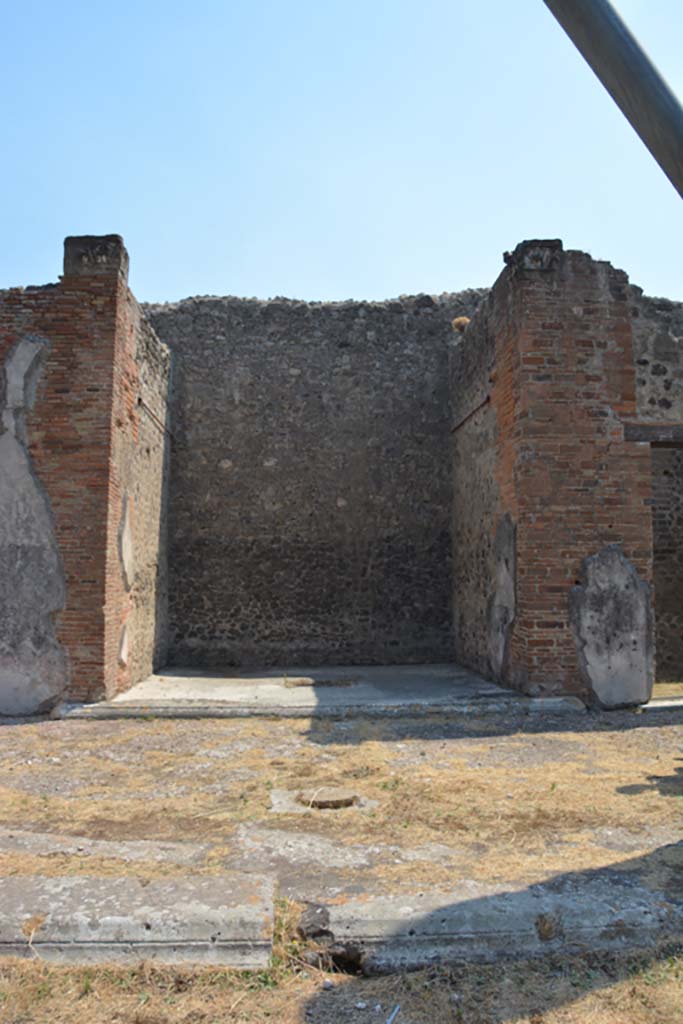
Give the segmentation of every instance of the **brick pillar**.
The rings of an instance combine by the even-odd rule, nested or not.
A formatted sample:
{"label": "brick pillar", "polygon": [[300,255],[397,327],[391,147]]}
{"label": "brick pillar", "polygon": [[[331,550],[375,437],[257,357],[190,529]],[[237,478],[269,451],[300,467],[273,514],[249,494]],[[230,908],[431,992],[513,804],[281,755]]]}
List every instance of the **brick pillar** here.
{"label": "brick pillar", "polygon": [[108,577],[111,573],[111,481],[114,375],[118,340],[126,307],[128,256],[120,236],[68,237],[64,245],[64,273],[43,327],[54,342],[44,401],[38,403],[32,427],[35,439],[34,463],[50,497],[66,581],[66,604],[59,618],[58,639],[68,651],[70,666],[69,699],[93,699],[114,692],[116,677],[116,663],[106,645],[107,623],[113,612],[108,597]]}
{"label": "brick pillar", "polygon": [[165,644],[165,517],[168,456],[167,401],[170,360],[127,286],[128,257],[120,236],[66,238],[63,275],[58,285],[0,290],[0,606],[10,610],[0,621],[0,713],[32,713],[61,699],[90,700],[110,696],[146,675],[163,660]]}
{"label": "brick pillar", "polygon": [[494,287],[493,299],[496,363],[491,400],[497,414],[499,446],[496,475],[502,508],[516,523],[516,607],[503,680],[530,693],[586,693],[579,648],[570,621],[571,593],[582,580],[583,560],[615,544],[634,567],[646,591],[652,576],[651,473],[649,446],[624,441],[624,420],[635,417],[635,379],[627,275],[578,251],[564,251],[560,241],[523,242],[506,260],[508,266]]}

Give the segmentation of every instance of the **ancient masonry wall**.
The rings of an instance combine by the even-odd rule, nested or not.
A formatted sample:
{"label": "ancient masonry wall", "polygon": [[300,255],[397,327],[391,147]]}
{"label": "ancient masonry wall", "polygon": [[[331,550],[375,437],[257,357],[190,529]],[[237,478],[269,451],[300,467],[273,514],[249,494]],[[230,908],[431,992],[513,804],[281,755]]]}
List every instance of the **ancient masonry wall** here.
{"label": "ancient masonry wall", "polygon": [[[468,492],[462,488],[477,448],[476,431],[484,432],[488,462],[485,477],[496,482],[482,491],[485,510],[480,531],[469,529],[469,548],[456,541],[468,571],[458,579],[461,606],[475,610],[456,633],[456,654],[483,670],[482,656],[473,663],[471,650],[487,650],[490,674],[529,693],[578,693],[593,700],[597,677],[606,666],[586,665],[586,651],[599,660],[584,630],[584,611],[571,610],[573,601],[593,599],[594,567],[585,559],[618,551],[629,563],[610,566],[620,578],[636,572],[639,605],[632,614],[642,618],[647,585],[652,579],[651,469],[649,445],[625,441],[624,421],[637,419],[629,293],[626,275],[579,252],[564,252],[560,242],[523,243],[511,256],[488,301],[468,329],[455,358],[459,366],[475,363],[480,352],[476,373],[484,405],[454,432],[455,461],[460,482],[455,491],[455,520],[467,515]],[[649,679],[652,654],[647,622],[643,621],[636,652],[632,650],[633,678]],[[615,634],[603,647],[609,651],[624,640]]]}
{"label": "ancient masonry wall", "polygon": [[[117,235],[98,238],[75,238],[66,240],[64,274],[58,285],[10,289],[0,294],[0,608],[0,711],[14,714],[50,706],[64,694],[79,701],[113,693],[121,682],[112,648],[119,644],[125,602],[120,592],[121,559],[117,550],[122,498],[114,485],[119,450],[113,439],[117,430],[134,434],[135,400],[131,417],[121,413],[124,390],[134,386],[135,375],[118,369],[122,353],[131,347],[137,329],[131,314],[135,306],[126,285],[127,255]],[[140,643],[149,644],[149,627],[139,626]],[[140,656],[140,667],[150,659]]]}
{"label": "ancient masonry wall", "polygon": [[[620,271],[551,240],[521,243],[492,290],[374,303],[310,304],[285,300],[193,299],[174,305],[139,307],[127,286],[127,254],[119,236],[67,238],[60,284],[0,292],[0,713],[20,714],[47,708],[64,696],[80,701],[113,695],[167,662],[208,666],[460,660],[483,674],[532,694],[575,693],[609,707],[646,700],[653,677],[653,583],[660,678],[679,676],[683,654],[683,305],[643,296]],[[451,320],[472,316],[463,336],[453,332]]]}
{"label": "ancient masonry wall", "polygon": [[653,485],[654,585],[657,677],[661,679],[680,678],[683,662],[683,436],[680,428],[683,423],[683,303],[644,296],[639,288],[632,287],[634,348],[638,417],[641,423],[672,428],[671,437],[678,440],[652,444]]}
{"label": "ancient masonry wall", "polygon": [[117,349],[114,364],[114,399],[112,413],[112,450],[110,484],[110,516],[107,553],[108,597],[112,613],[107,620],[105,656],[109,665],[116,665],[116,678],[108,680],[108,693],[125,689],[167,662],[167,630],[168,584],[166,540],[170,438],[169,415],[170,353],[155,334],[130,291],[122,308],[122,328],[117,335]]}
{"label": "ancient masonry wall", "polygon": [[462,338],[456,341],[451,353],[450,374],[454,418],[451,435],[454,493],[453,514],[454,588],[459,597],[455,606],[455,657],[485,675],[508,683],[510,676],[510,647],[516,612],[517,586],[516,540],[518,505],[514,466],[519,438],[520,356],[516,341],[520,325],[521,293],[511,286],[510,274],[503,274],[481,305]]}
{"label": "ancient masonry wall", "polygon": [[316,303],[207,298],[145,308],[156,332],[171,348],[174,362],[173,443],[170,495],[170,658],[174,664],[207,665],[394,663],[452,659],[450,522],[452,489],[448,443],[451,415],[447,371],[453,317],[473,312],[483,293],[469,292],[435,298],[422,296],[385,303]]}
{"label": "ancient masonry wall", "polygon": [[652,447],[653,474],[654,584],[655,588],[656,658],[657,678],[661,680],[680,680],[683,664],[683,446],[678,448]]}

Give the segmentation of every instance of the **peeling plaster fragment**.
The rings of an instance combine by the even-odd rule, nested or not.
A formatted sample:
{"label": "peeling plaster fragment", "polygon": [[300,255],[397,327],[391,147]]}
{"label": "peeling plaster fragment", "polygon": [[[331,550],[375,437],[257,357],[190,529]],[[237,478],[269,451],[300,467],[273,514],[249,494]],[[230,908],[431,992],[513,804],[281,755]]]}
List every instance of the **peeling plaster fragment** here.
{"label": "peeling plaster fragment", "polygon": [[619,545],[611,544],[584,560],[581,571],[581,584],[572,588],[569,598],[570,622],[577,649],[580,675],[595,704],[606,709],[642,704],[649,700],[654,682],[654,654],[652,596],[649,584],[640,580],[634,567],[624,555]]}
{"label": "peeling plaster fragment", "polygon": [[124,497],[118,537],[119,541],[119,554],[124,585],[127,592],[131,590],[134,579],[134,553],[130,511],[130,500],[128,494]]}
{"label": "peeling plaster fragment", "polygon": [[515,525],[509,513],[505,513],[498,523],[493,548],[495,563],[495,588],[489,603],[488,616],[488,645],[489,661],[494,678],[498,681],[502,678],[506,664],[510,637],[516,609],[515,581],[516,577],[516,532]]}
{"label": "peeling plaster fragment", "polygon": [[33,472],[27,448],[26,413],[32,406],[42,358],[49,344],[43,339],[29,334],[18,342],[5,360],[0,398],[0,609],[0,715],[27,715],[48,710],[58,702],[68,684],[68,660],[54,634],[54,616],[65,604],[65,582],[47,495]]}
{"label": "peeling plaster fragment", "polygon": [[127,625],[125,623],[121,629],[118,660],[120,665],[123,667],[127,666],[129,658],[128,633]]}

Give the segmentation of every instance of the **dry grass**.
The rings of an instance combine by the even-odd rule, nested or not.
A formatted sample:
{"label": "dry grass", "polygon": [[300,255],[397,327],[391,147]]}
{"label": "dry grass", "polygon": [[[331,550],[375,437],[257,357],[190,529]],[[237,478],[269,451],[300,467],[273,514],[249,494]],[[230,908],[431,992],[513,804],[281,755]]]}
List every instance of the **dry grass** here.
{"label": "dry grass", "polygon": [[[416,849],[428,843],[449,847],[452,857],[445,867],[429,860],[374,866],[372,886],[448,886],[455,877],[526,882],[564,871],[577,872],[647,855],[651,871],[659,870],[654,849],[683,826],[683,726],[658,718],[656,727],[632,728],[638,718],[613,716],[543,733],[471,721],[457,733],[446,720],[337,723],[242,721],[48,722],[0,730],[0,823],[16,828],[110,840],[146,839],[204,841],[213,847],[203,863],[191,866],[62,853],[0,855],[0,871],[6,874],[128,874],[147,877],[225,871],[239,826],[252,823],[323,836],[339,845],[363,844]],[[473,965],[374,979],[330,975],[334,988],[323,989],[324,974],[301,964],[301,950],[292,936],[293,907],[281,904],[273,968],[257,973],[144,966],[61,969],[39,961],[0,961],[0,1024],[259,1024],[345,1024],[382,1024],[399,1002],[401,1024],[683,1024],[683,960],[679,957],[579,958],[483,967]],[[274,815],[268,810],[272,788],[292,790],[337,784],[352,787],[373,804],[364,810]],[[603,846],[598,836],[608,828],[631,840],[628,854]],[[671,862],[668,877],[682,879],[683,864]],[[669,847],[661,857],[681,856]]]}
{"label": "dry grass", "polygon": [[[588,957],[485,966],[465,965],[380,978],[356,978],[324,974],[284,962],[267,971],[238,973],[213,969],[165,968],[144,964],[131,968],[61,968],[34,961],[6,961],[0,965],[0,1019],[3,1024],[219,1024],[303,1024],[385,1023],[395,1005],[402,1007],[395,1024],[679,1024],[683,1019],[683,958],[672,954],[661,959]],[[332,989],[322,987],[326,977],[333,983]]]}
{"label": "dry grass", "polygon": [[674,680],[660,680],[655,683],[653,690],[653,698],[678,697],[683,697],[683,680],[672,679]]}
{"label": "dry grass", "polygon": [[[651,851],[648,829],[681,829],[683,820],[683,784],[681,752],[683,726],[618,730],[595,728],[580,732],[478,734],[478,722],[469,723],[470,732],[448,738],[447,726],[435,719],[432,733],[411,734],[404,721],[355,723],[246,721],[52,722],[0,730],[0,825],[111,840],[145,839],[202,841],[212,844],[213,852],[192,872],[213,873],[224,869],[239,825],[253,823],[323,836],[337,844],[393,845],[412,848],[438,843],[453,850],[448,867],[414,861],[381,868],[387,885],[398,881],[446,883],[456,869],[478,880],[526,881],[555,872],[601,867],[621,859],[595,839],[600,830],[613,829],[632,838],[628,856]],[[36,856],[4,854],[0,868],[10,873],[125,873],[152,877],[183,872],[172,865],[64,855]],[[307,790],[325,785],[350,785],[375,805],[368,809],[298,815],[269,813],[271,789]]]}

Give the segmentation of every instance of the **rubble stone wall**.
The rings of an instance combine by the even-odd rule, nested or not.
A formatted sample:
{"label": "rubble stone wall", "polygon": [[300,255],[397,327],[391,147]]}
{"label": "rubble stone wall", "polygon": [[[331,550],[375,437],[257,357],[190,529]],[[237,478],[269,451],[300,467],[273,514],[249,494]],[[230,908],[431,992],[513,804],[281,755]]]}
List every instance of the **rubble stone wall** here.
{"label": "rubble stone wall", "polygon": [[661,680],[680,680],[683,673],[683,448],[653,447],[652,455],[653,475],[653,523],[656,655],[657,678]]}
{"label": "rubble stone wall", "polygon": [[320,303],[204,298],[145,308],[155,331],[173,352],[173,447],[170,492],[170,657],[174,664],[211,665],[438,662],[453,659],[450,517],[452,486],[448,437],[452,421],[447,369],[453,317],[472,313],[481,297],[480,291],[432,298],[426,295],[384,303]]}

